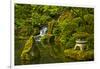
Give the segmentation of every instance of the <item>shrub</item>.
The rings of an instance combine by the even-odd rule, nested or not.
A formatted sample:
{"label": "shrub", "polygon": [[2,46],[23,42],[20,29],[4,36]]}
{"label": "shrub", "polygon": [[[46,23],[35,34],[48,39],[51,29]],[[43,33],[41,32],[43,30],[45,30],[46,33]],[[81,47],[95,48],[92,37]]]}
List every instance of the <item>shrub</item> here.
{"label": "shrub", "polygon": [[82,39],[80,40],[85,39],[90,35],[86,32],[78,32],[72,35],[77,39]]}
{"label": "shrub", "polygon": [[55,36],[58,36],[61,32],[60,28],[58,27],[59,28],[54,28],[53,33]]}
{"label": "shrub", "polygon": [[34,31],[33,30],[33,35],[37,35],[41,32],[39,32],[39,28],[37,27],[33,29]]}
{"label": "shrub", "polygon": [[94,34],[91,34],[87,39],[88,43],[87,44],[89,48],[90,49],[94,49]]}
{"label": "shrub", "polygon": [[72,36],[66,44],[66,48],[68,49],[69,48],[73,48],[75,45],[75,38],[73,37]]}

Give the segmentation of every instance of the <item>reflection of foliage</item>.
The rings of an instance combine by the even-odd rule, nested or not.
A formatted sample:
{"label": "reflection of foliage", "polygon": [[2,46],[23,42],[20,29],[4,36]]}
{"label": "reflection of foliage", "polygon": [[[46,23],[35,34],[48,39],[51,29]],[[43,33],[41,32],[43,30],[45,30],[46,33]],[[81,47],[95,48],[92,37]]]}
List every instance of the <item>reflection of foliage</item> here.
{"label": "reflection of foliage", "polygon": [[36,63],[39,63],[40,57],[40,51],[36,44],[35,45],[35,40],[33,36],[30,36],[28,40],[27,40],[25,45],[21,54],[21,57],[22,61],[27,60],[25,61],[29,61],[33,60],[35,64]]}

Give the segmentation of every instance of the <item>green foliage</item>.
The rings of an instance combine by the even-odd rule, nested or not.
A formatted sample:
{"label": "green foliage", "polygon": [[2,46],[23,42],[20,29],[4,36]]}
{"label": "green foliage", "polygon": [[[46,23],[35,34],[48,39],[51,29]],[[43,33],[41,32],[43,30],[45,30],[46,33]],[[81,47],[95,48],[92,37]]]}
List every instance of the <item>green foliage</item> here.
{"label": "green foliage", "polygon": [[52,34],[54,25],[55,24],[55,20],[50,21],[52,22],[48,22],[48,34]]}
{"label": "green foliage", "polygon": [[60,39],[61,43],[64,45],[66,45],[67,40],[68,42],[69,37],[66,36],[68,35],[62,35]]}
{"label": "green foliage", "polygon": [[66,49],[73,48],[73,47],[76,43],[75,42],[75,38],[73,37],[71,37],[66,44]]}
{"label": "green foliage", "polygon": [[39,34],[40,32],[39,33],[39,28],[37,27],[36,26],[33,30],[33,34],[34,36]]}
{"label": "green foliage", "polygon": [[93,24],[94,20],[94,18],[93,14],[86,14],[88,15],[84,15],[84,20],[89,24]]}
{"label": "green foliage", "polygon": [[78,32],[72,35],[77,39],[85,39],[90,35],[88,33],[84,32]]}
{"label": "green foliage", "polygon": [[94,34],[92,34],[87,38],[88,44],[87,44],[89,48],[90,49],[94,49]]}
{"label": "green foliage", "polygon": [[42,45],[47,45],[48,43],[48,37],[49,36],[45,35],[41,37],[41,41]]}
{"label": "green foliage", "polygon": [[56,36],[58,36],[60,34],[61,30],[58,28],[54,28],[53,30],[53,34]]}
{"label": "green foliage", "polygon": [[[20,54],[23,56],[21,57],[28,59],[26,60],[34,59],[31,61],[35,61],[36,59],[36,63],[39,63],[40,60],[40,63],[49,62],[56,62],[64,60],[63,63],[65,60],[65,56],[67,56],[66,62],[67,60],[69,61],[68,57],[72,58],[71,61],[77,60],[75,61],[82,60],[92,60],[93,58],[94,40],[94,10],[93,8],[89,8],[71,7],[67,7],[61,6],[63,7],[57,6],[52,6],[42,5],[38,5],[20,4],[15,4],[15,24],[14,22],[15,28],[15,45],[16,53],[18,49],[18,52],[17,56],[15,53],[15,57],[16,56],[20,57],[19,56],[18,54]],[[75,45],[76,38],[77,39],[84,39],[88,41],[87,44],[89,48],[89,51],[84,52],[72,50],[72,49]],[[33,36],[35,36],[39,35],[41,27],[42,27],[45,26],[48,28],[47,33],[46,35],[42,36],[41,35],[41,39],[40,44],[35,42],[35,41],[33,38]],[[31,56],[30,52],[34,51],[36,56],[35,58],[31,57]],[[64,49],[66,49],[65,52],[66,53],[64,57]],[[28,37],[29,39],[25,44],[25,42]],[[52,54],[50,54],[49,49],[51,50]],[[44,48],[40,47],[42,46],[46,46]],[[23,50],[23,52],[22,49],[22,47],[24,47]],[[18,42],[18,41],[22,41],[23,42]],[[22,51],[22,54],[20,53],[21,51]],[[40,48],[40,49],[38,48],[39,46]],[[41,59],[41,60],[38,59],[42,58]],[[34,45],[34,49],[33,47]],[[18,48],[17,50],[17,46]],[[51,55],[53,56],[50,56]],[[49,58],[50,57],[52,58]]]}

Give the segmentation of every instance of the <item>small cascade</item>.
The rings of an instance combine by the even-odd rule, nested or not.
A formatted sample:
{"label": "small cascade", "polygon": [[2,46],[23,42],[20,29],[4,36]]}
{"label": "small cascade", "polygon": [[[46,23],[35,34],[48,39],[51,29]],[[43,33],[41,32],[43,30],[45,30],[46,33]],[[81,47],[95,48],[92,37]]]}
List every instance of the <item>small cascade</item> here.
{"label": "small cascade", "polygon": [[40,42],[41,37],[45,35],[47,31],[47,27],[45,26],[43,26],[40,30],[40,34],[34,37],[36,42]]}
{"label": "small cascade", "polygon": [[44,36],[46,33],[47,29],[48,28],[44,26],[44,27],[41,28],[40,32],[40,36]]}

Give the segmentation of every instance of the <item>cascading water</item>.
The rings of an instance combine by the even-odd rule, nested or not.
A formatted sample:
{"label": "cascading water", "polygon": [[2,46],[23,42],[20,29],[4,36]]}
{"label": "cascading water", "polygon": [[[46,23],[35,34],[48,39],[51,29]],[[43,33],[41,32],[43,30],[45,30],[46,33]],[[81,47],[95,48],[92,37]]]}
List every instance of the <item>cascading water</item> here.
{"label": "cascading water", "polygon": [[47,30],[47,27],[45,26],[40,29],[40,34],[34,37],[36,42],[40,42],[41,37],[45,35]]}
{"label": "cascading water", "polygon": [[48,27],[42,27],[42,29],[40,31],[40,36],[44,36],[46,34],[47,28]]}

